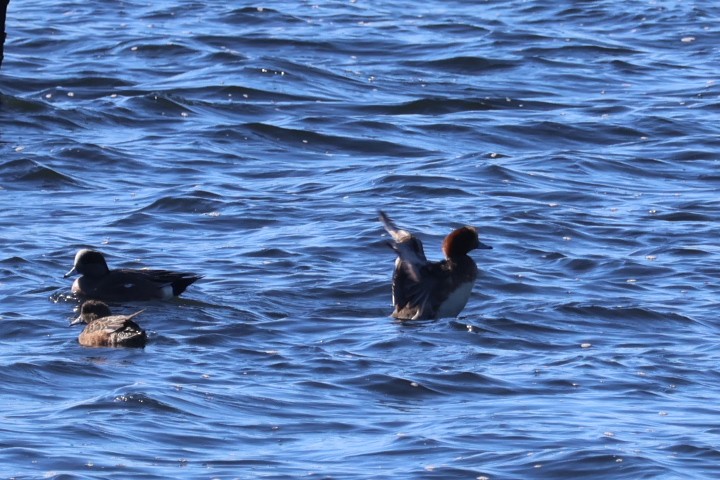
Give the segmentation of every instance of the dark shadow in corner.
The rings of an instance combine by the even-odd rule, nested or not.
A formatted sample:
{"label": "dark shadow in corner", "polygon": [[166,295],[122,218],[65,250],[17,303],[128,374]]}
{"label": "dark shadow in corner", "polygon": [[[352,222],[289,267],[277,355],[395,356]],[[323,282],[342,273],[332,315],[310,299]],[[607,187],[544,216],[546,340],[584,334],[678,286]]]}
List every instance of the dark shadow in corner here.
{"label": "dark shadow in corner", "polygon": [[4,45],[6,37],[5,27],[6,23],[6,14],[8,5],[10,0],[0,0],[0,67],[2,66],[2,62],[4,57]]}

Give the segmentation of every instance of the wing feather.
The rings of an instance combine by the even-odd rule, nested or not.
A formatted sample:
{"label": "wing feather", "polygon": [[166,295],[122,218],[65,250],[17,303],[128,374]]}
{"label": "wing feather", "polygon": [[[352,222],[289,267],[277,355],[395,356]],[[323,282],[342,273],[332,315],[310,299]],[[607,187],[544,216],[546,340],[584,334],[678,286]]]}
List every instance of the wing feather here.
{"label": "wing feather", "polygon": [[399,229],[393,221],[384,212],[380,211],[378,216],[393,240],[388,243],[398,256],[393,277],[393,302],[395,309],[393,313],[394,317],[404,319],[430,319],[436,317],[438,308],[437,291],[442,289],[442,285],[447,279],[447,273],[443,268],[443,263],[432,263],[427,260],[421,241],[406,230]]}

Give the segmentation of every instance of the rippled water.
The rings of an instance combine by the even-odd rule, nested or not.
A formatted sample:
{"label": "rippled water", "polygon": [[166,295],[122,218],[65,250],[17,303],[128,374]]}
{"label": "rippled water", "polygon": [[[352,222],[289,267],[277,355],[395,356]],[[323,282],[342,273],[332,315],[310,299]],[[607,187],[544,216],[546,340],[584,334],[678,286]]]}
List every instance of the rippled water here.
{"label": "rippled water", "polygon": [[[708,2],[643,1],[373,2],[264,2],[258,5],[183,1],[49,2],[11,0],[5,57],[0,74],[0,225],[2,233],[0,331],[0,475],[5,478],[440,478],[714,478],[720,474],[718,307],[719,126],[720,7]],[[77,249],[88,246],[104,250],[112,266],[174,268],[206,275],[175,302],[112,305],[117,312],[146,311],[137,319],[150,333],[146,349],[82,349],[68,323],[77,306],[63,277]],[[474,254],[482,272],[466,310],[456,319],[401,324],[389,318],[393,256],[375,213],[381,208],[422,237],[429,256],[439,259],[442,236],[463,223],[475,224],[494,249]]]}

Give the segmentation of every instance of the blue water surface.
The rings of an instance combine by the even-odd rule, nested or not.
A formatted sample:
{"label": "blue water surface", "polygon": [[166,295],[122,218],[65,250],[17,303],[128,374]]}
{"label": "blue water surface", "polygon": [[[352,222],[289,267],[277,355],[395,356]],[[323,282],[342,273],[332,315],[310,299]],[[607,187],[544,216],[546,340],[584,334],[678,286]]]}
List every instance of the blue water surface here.
{"label": "blue water surface", "polygon": [[[717,315],[720,271],[720,122],[720,4],[663,0],[545,2],[540,0],[466,1],[201,2],[184,0],[94,2],[11,0],[8,11],[5,59],[0,72],[0,435],[0,478],[315,478],[338,479],[716,478],[720,473],[720,383]],[[146,349],[83,348],[69,322],[78,308],[64,274],[84,246],[103,250],[111,266],[169,268],[205,275],[174,301],[112,304],[117,314],[146,309],[137,319],[150,335]],[[380,208],[421,238],[429,257],[439,260],[442,237],[463,223],[479,226],[482,240],[495,248],[472,253],[482,271],[467,307],[458,318],[400,323],[390,318],[393,253],[376,215]]]}

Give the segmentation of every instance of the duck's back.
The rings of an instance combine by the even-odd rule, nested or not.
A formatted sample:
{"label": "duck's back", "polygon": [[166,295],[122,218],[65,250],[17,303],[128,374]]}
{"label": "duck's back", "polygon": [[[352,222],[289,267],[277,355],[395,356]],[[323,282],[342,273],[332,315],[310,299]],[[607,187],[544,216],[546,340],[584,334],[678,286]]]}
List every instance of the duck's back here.
{"label": "duck's back", "polygon": [[396,263],[396,267],[393,278],[393,301],[395,308],[392,316],[401,319],[432,319],[457,316],[463,309],[469,299],[477,274],[477,268],[475,262],[469,257],[465,256],[457,260],[446,260],[439,262],[428,262],[418,270],[415,265],[416,275],[400,258]]}
{"label": "duck's back", "polygon": [[95,320],[88,324],[78,338],[79,343],[84,346],[93,347],[144,347],[147,340],[146,332],[136,323],[130,319],[141,312],[129,316],[121,315],[106,317]]}
{"label": "duck's back", "polygon": [[73,287],[74,292],[86,297],[111,301],[136,301],[169,299],[183,293],[188,286],[198,280],[200,276],[188,273],[175,272],[166,270],[145,270],[120,269],[111,271],[102,277],[83,276],[77,279]]}

